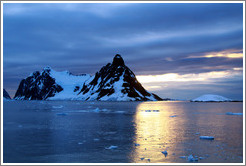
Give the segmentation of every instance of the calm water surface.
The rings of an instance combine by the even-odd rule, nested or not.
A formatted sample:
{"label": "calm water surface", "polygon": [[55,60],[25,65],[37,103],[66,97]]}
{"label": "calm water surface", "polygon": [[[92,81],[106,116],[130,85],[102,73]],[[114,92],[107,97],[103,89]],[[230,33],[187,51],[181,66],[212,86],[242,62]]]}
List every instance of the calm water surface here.
{"label": "calm water surface", "polygon": [[[243,116],[237,115],[226,115],[226,112],[243,113],[243,103],[239,102],[211,103],[175,102],[92,102],[70,101],[4,101],[3,106],[3,163],[127,163],[131,162],[138,163],[184,163],[189,162],[186,157],[192,154],[193,156],[204,157],[195,162],[202,163],[234,163],[243,162]],[[215,140],[201,140],[198,136],[214,136]],[[167,155],[160,153],[167,150]]]}

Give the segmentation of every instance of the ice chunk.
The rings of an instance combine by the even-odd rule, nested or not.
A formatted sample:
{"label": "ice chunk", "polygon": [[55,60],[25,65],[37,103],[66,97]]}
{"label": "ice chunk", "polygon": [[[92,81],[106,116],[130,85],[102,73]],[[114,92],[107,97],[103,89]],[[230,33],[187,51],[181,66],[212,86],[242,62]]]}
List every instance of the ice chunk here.
{"label": "ice chunk", "polygon": [[97,108],[93,110],[91,111],[93,112],[97,112],[95,113],[104,112],[108,112],[108,110],[106,109],[101,109]]}
{"label": "ice chunk", "polygon": [[237,113],[227,112],[226,115],[243,115],[243,113]]}
{"label": "ice chunk", "polygon": [[139,159],[144,160],[146,158],[141,158]]}
{"label": "ice chunk", "polygon": [[205,157],[199,157],[200,161],[201,160],[205,159]]}
{"label": "ice chunk", "polygon": [[150,162],[150,159],[147,160]]}
{"label": "ice chunk", "polygon": [[55,115],[65,116],[68,114],[66,113],[58,113]]}
{"label": "ice chunk", "polygon": [[188,157],[188,161],[193,162],[194,161],[198,161],[198,158],[193,157],[193,155],[189,155]]}
{"label": "ice chunk", "polygon": [[200,136],[200,139],[213,140],[214,140],[214,137],[212,136]]}
{"label": "ice chunk", "polygon": [[78,142],[79,145],[84,144],[82,142]]}
{"label": "ice chunk", "polygon": [[117,146],[112,145],[106,148],[104,149],[117,149],[119,147]]}
{"label": "ice chunk", "polygon": [[122,114],[120,113],[125,113],[125,111],[115,111],[115,113],[117,113]]}
{"label": "ice chunk", "polygon": [[178,158],[182,158],[185,159],[187,157],[185,156],[181,156]]}
{"label": "ice chunk", "polygon": [[140,144],[135,143],[135,146],[140,146]]}
{"label": "ice chunk", "polygon": [[166,157],[168,153],[167,151],[164,151],[162,152],[165,156]]}
{"label": "ice chunk", "polygon": [[159,110],[153,110],[153,112],[159,112]]}
{"label": "ice chunk", "polygon": [[99,141],[101,139],[96,138],[92,139],[95,141]]}
{"label": "ice chunk", "polygon": [[151,110],[145,110],[145,112],[151,112]]}
{"label": "ice chunk", "polygon": [[172,115],[174,116],[168,116],[171,117],[177,117],[177,115]]}
{"label": "ice chunk", "polygon": [[52,106],[52,108],[59,109],[59,108],[63,108],[63,106],[61,105],[59,106]]}

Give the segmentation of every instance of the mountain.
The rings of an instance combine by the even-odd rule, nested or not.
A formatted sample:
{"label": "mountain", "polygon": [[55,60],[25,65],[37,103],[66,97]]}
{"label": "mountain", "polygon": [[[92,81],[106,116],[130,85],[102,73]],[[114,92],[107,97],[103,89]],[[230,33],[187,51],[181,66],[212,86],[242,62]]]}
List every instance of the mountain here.
{"label": "mountain", "polygon": [[108,63],[107,65],[103,67],[93,77],[87,74],[79,75],[73,75],[67,71],[61,72],[57,72],[49,67],[44,68],[42,72],[37,71],[35,72],[25,79],[22,80],[15,95],[14,99],[27,100],[89,100],[112,101],[133,101],[162,100],[161,98],[154,94],[147,92],[137,80],[135,74],[126,66],[122,57],[118,53],[114,58],[112,63]]}
{"label": "mountain", "polygon": [[11,99],[11,98],[8,93],[4,88],[3,91],[3,98],[6,99]]}
{"label": "mountain", "polygon": [[197,102],[225,102],[232,101],[232,100],[222,96],[210,94],[205,94],[207,95],[203,95],[195,99],[194,99],[190,101]]}

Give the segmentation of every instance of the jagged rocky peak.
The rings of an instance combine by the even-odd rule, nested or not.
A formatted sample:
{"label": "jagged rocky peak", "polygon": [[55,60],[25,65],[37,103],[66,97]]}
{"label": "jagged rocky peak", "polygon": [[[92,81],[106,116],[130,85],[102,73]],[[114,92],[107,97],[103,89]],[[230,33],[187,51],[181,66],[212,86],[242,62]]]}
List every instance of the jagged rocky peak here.
{"label": "jagged rocky peak", "polygon": [[96,73],[93,80],[88,84],[84,84],[84,85],[80,93],[86,96],[85,100],[98,100],[109,101],[107,100],[114,101],[124,101],[147,100],[162,100],[158,96],[147,92],[137,80],[134,73],[126,66],[122,57],[118,54],[113,58],[113,63],[108,63],[106,66],[102,67],[100,71]]}
{"label": "jagged rocky peak", "polygon": [[55,95],[58,92],[62,91],[63,89],[61,86],[56,83],[55,79],[50,76],[51,67],[45,67],[41,73],[39,71],[33,72],[30,76],[25,79],[24,79],[21,81],[17,90],[14,98],[16,99],[29,100],[44,100]]}
{"label": "jagged rocky peak", "polygon": [[120,54],[116,54],[113,60],[113,63],[112,64],[116,66],[124,66],[125,64],[123,59]]}

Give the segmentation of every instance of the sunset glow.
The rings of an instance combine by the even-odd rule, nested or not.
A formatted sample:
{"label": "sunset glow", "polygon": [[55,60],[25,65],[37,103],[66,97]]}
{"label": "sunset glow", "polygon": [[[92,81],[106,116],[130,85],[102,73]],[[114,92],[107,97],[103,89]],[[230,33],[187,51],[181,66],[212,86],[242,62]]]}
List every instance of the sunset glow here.
{"label": "sunset glow", "polygon": [[[186,74],[182,75],[177,73],[171,73],[160,75],[141,75],[137,76],[137,79],[142,83],[146,83],[163,82],[186,82],[203,81],[207,81],[210,79],[214,79],[219,78],[228,77],[232,76],[236,74],[240,74],[240,73],[233,71],[215,71],[211,72],[195,74]],[[238,70],[237,68],[233,70]]]}
{"label": "sunset glow", "polygon": [[203,58],[201,57],[210,58],[217,57],[232,58],[243,58],[243,55],[242,50],[224,50],[226,51],[217,52],[213,52],[199,56],[200,55],[190,56],[187,58]]}

